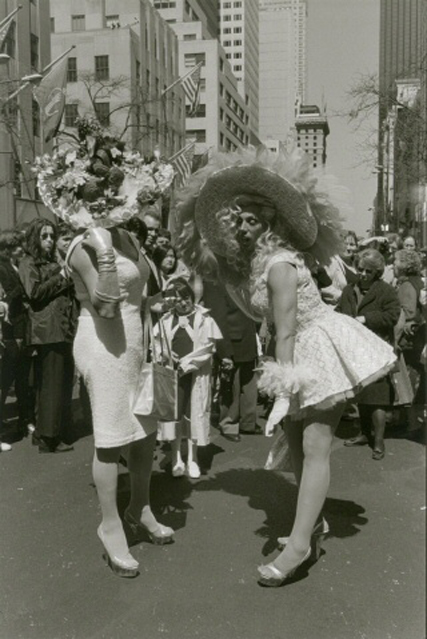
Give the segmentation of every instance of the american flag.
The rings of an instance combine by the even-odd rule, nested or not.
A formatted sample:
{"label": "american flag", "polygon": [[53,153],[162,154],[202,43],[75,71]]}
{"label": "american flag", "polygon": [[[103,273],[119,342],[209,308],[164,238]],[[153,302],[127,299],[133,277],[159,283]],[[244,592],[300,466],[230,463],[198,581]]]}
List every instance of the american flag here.
{"label": "american flag", "polygon": [[185,184],[192,172],[193,158],[194,157],[195,143],[193,142],[188,145],[179,151],[173,156],[169,160],[172,164],[177,172],[176,181],[177,186],[182,186]]}
{"label": "american flag", "polygon": [[14,21],[14,17],[21,7],[20,5],[18,8],[13,11],[0,22],[0,52],[3,45],[9,33],[9,31]]}
{"label": "american flag", "polygon": [[182,81],[182,86],[186,97],[190,103],[190,107],[187,114],[188,116],[192,116],[195,112],[198,106],[200,97],[200,89],[201,69],[202,63],[200,63],[192,69],[190,73],[185,76]]}

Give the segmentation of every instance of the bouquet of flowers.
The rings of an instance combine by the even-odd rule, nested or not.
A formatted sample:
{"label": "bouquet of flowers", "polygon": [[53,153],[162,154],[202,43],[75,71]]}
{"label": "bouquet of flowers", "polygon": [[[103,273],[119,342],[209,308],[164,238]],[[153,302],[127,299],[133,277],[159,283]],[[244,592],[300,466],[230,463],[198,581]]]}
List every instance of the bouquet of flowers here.
{"label": "bouquet of flowers", "polygon": [[36,175],[40,196],[45,205],[59,217],[74,228],[87,228],[93,226],[112,226],[128,219],[139,213],[147,206],[153,203],[169,189],[175,174],[172,166],[160,160],[148,162],[137,152],[126,150],[124,142],[113,137],[106,133],[94,118],[78,118],[76,123],[78,131],[79,143],[60,148],[51,155],[46,154],[36,159],[33,168]]}

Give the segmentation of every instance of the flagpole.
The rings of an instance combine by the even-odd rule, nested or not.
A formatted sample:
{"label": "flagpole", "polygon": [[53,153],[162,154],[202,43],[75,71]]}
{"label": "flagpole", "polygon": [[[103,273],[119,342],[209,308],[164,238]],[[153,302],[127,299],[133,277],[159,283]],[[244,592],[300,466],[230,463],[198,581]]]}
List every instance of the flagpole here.
{"label": "flagpole", "polygon": [[196,141],[193,141],[188,144],[182,149],[181,149],[168,159],[168,162],[172,162],[180,155],[196,144]]}
{"label": "flagpole", "polygon": [[203,62],[199,62],[199,63],[188,71],[184,76],[180,77],[170,85],[170,86],[163,90],[161,94],[162,97],[170,90],[176,86],[178,84],[182,82],[200,67],[203,65]]}
{"label": "flagpole", "polygon": [[76,45],[72,45],[71,47],[60,55],[53,61],[51,62],[43,69],[42,73],[43,75],[48,71],[58,62],[71,52],[72,50],[76,48]]}
{"label": "flagpole", "polygon": [[22,9],[22,5],[17,5],[19,6],[15,9],[2,20],[0,22],[0,29],[6,24],[8,20],[9,20],[16,14],[17,14],[20,9]]}

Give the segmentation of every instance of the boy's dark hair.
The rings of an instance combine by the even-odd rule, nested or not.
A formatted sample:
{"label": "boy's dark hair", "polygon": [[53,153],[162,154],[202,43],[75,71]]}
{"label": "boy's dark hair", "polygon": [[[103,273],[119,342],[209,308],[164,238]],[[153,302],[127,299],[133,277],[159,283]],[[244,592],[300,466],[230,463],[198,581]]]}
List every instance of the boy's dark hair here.
{"label": "boy's dark hair", "polygon": [[162,227],[158,229],[158,237],[166,237],[170,242],[172,238],[171,233],[168,229]]}
{"label": "boy's dark hair", "polygon": [[134,216],[122,224],[120,226],[126,230],[136,235],[141,245],[145,244],[147,237],[147,227],[143,220],[136,216]]}
{"label": "boy's dark hair", "polygon": [[23,244],[23,239],[19,232],[15,230],[9,229],[0,232],[0,251],[7,249],[13,249]]}
{"label": "boy's dark hair", "polygon": [[177,277],[172,280],[167,286],[165,293],[165,297],[168,292],[172,292],[184,298],[189,296],[194,304],[195,300],[195,294],[192,288],[186,279],[182,277]]}

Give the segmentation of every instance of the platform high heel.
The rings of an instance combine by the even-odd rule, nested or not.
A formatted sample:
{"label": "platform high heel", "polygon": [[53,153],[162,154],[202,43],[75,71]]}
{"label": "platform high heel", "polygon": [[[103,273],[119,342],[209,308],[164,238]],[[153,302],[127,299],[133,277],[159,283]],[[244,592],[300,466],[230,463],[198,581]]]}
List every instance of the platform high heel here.
{"label": "platform high heel", "polygon": [[285,574],[283,573],[272,563],[265,565],[259,566],[258,569],[260,576],[258,580],[259,585],[266,587],[281,587],[290,581],[295,575],[297,571],[301,568],[303,564],[309,560],[312,551],[310,547],[301,561],[293,568]]}
{"label": "platform high heel", "polygon": [[135,520],[128,511],[125,511],[124,516],[124,520],[129,526],[134,536],[138,538],[142,535],[148,536],[151,542],[156,545],[166,545],[174,542],[174,530],[171,528],[158,523],[155,531],[149,531],[145,525]]}
{"label": "platform high heel", "polygon": [[[330,530],[329,525],[326,519],[322,518],[322,520],[314,527],[312,535],[312,543],[313,541],[313,537],[318,536],[318,535],[322,536],[321,542],[323,543],[325,537],[329,534]],[[283,550],[286,546],[289,540],[289,537],[279,537],[277,540],[279,550]]]}
{"label": "platform high heel", "polygon": [[98,536],[104,548],[103,558],[114,574],[123,578],[133,578],[138,576],[139,572],[139,564],[128,551],[126,558],[120,558],[112,554],[108,551],[104,535],[100,526],[97,531]]}

